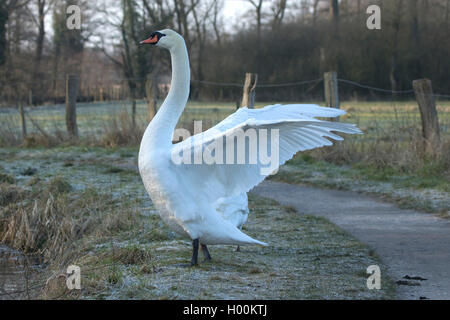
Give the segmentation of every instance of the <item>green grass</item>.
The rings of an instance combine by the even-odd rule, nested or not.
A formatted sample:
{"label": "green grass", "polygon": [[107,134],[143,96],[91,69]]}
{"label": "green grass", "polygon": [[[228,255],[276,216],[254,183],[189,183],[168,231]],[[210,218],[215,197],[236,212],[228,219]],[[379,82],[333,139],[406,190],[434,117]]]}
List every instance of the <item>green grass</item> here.
{"label": "green grass", "polygon": [[[341,117],[342,121],[356,122],[367,134],[381,134],[393,126],[403,130],[406,135],[410,129],[420,126],[420,115],[416,101],[397,102],[392,101],[388,102],[342,102],[341,107],[350,113]],[[120,118],[130,117],[131,103],[123,100],[122,102],[88,103],[79,103],[77,110],[77,123],[81,135],[96,135],[103,132],[109,121]],[[187,106],[180,120],[180,124],[190,123],[195,120],[203,120],[206,127],[214,125],[236,110],[234,103],[220,102],[202,102],[190,101]],[[36,107],[28,111],[31,117],[43,128],[49,132],[65,131],[65,110],[63,104],[52,107]],[[14,130],[19,133],[21,129],[20,118],[17,112],[12,109],[0,109],[0,123],[6,124]],[[450,118],[450,102],[438,100],[437,105],[442,130],[445,135],[449,132]],[[137,105],[137,126],[146,126],[147,107],[144,101],[140,101]],[[259,108],[275,102],[257,102],[255,107]],[[28,132],[37,132],[36,128],[28,121]],[[312,103],[307,101],[299,103]]]}

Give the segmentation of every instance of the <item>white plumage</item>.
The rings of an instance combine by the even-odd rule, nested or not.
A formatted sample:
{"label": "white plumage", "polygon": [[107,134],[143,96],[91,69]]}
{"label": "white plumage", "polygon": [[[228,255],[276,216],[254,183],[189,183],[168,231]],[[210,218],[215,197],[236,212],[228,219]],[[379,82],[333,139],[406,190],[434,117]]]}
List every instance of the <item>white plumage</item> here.
{"label": "white plumage", "polygon": [[[262,172],[270,166],[276,169],[294,156],[297,152],[333,144],[329,139],[344,140],[331,131],[352,134],[362,133],[355,125],[343,123],[318,120],[313,117],[335,117],[343,115],[346,111],[310,105],[291,104],[267,106],[261,109],[240,109],[212,128],[175,145],[171,143],[174,129],[187,101],[189,93],[190,75],[188,55],[183,38],[173,30],[161,30],[156,43],[153,37],[148,42],[167,49],[171,52],[172,68],[172,79],[170,92],[156,115],[147,128],[142,139],[139,154],[139,168],[145,187],[164,221],[172,228],[181,234],[194,240],[194,255],[196,264],[195,242],[205,245],[210,244],[235,244],[239,245],[252,244],[267,245],[250,237],[239,230],[247,219],[248,211],[239,209],[247,199],[247,192],[266,178],[271,172]],[[226,144],[240,132],[246,132],[250,130],[256,132],[261,140],[262,132],[269,132],[267,138],[267,150],[279,150],[279,158],[277,163],[268,165],[261,155],[262,147],[258,144],[255,149],[251,149],[251,144],[237,140],[234,148],[244,150],[246,160],[251,158],[252,151],[257,153],[257,164],[229,164],[225,162],[228,151],[220,155],[217,150],[226,150]],[[206,153],[222,159],[225,164],[198,162],[194,160],[203,158]],[[174,163],[174,156],[189,161]],[[271,139],[276,131],[279,137],[278,141]]]}
{"label": "white plumage", "polygon": [[234,197],[224,198],[220,198],[215,202],[214,206],[216,210],[222,217],[224,219],[228,221],[233,225],[242,230],[243,225],[247,222],[249,212],[248,203],[248,198],[247,193],[243,193]]}

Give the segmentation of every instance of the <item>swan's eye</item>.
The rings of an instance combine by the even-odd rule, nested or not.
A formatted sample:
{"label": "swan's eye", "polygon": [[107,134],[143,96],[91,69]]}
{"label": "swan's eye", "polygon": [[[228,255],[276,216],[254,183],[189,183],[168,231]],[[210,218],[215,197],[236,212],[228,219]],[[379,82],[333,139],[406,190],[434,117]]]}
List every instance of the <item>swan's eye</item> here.
{"label": "swan's eye", "polygon": [[153,32],[148,39],[141,41],[140,44],[151,44],[155,45],[163,36],[167,36],[166,35],[159,32]]}
{"label": "swan's eye", "polygon": [[158,42],[163,36],[167,36],[166,35],[159,32],[153,32],[150,37],[151,38],[157,37],[156,38]]}

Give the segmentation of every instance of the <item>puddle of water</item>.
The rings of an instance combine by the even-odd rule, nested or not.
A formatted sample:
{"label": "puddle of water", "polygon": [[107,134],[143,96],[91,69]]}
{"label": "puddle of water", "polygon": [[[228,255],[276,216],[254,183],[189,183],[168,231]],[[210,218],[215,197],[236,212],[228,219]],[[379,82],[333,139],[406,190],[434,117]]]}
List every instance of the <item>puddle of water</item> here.
{"label": "puddle of water", "polygon": [[[38,265],[30,259],[26,257],[18,251],[12,249],[4,245],[0,244],[0,300],[13,300],[28,299],[32,298],[32,294],[37,289],[35,277],[33,271]],[[31,266],[30,263],[34,263]]]}

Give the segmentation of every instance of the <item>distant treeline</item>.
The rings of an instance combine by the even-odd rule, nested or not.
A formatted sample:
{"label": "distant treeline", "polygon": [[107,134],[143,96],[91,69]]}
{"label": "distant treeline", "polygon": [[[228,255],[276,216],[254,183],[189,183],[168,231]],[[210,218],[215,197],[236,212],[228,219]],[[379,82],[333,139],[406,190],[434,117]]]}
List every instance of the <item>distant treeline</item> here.
{"label": "distant treeline", "polygon": [[[145,84],[148,76],[156,76],[160,84],[167,83],[170,75],[170,56],[163,50],[140,46],[139,42],[155,30],[173,28],[184,36],[190,53],[192,76],[191,99],[237,101],[240,95],[245,72],[258,73],[258,84],[288,84],[274,87],[263,86],[257,89],[257,101],[288,101],[323,98],[323,84],[319,81],[295,85],[291,83],[322,78],[325,71],[337,71],[339,78],[393,91],[410,90],[413,79],[430,78],[437,93],[450,93],[450,0],[304,0],[298,1],[276,0],[248,0],[249,8],[233,27],[223,16],[223,0],[136,0],[106,1],[107,5],[80,0],[3,0],[0,4],[0,104],[11,104],[19,100],[36,104],[47,102],[61,102],[64,98],[64,79],[69,72],[80,75],[80,100],[137,99],[145,97]],[[393,95],[340,82],[339,92],[343,99],[392,99]],[[67,30],[66,25],[66,6],[77,3],[83,13],[82,30]],[[369,30],[365,24],[369,16],[366,12],[367,6],[375,4],[381,8],[381,30]],[[395,99],[412,98],[410,94],[396,94]],[[46,25],[46,15],[52,15],[52,25]]]}

